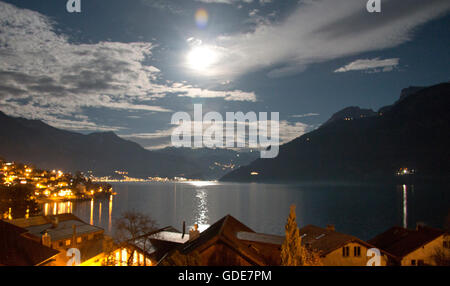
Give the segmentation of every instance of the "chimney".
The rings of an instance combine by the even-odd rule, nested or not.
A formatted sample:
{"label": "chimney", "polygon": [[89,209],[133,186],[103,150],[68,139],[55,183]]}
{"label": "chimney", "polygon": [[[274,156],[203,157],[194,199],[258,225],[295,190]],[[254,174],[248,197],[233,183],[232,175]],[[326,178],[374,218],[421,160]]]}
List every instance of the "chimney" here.
{"label": "chimney", "polygon": [[51,239],[50,235],[46,232],[42,235],[42,245],[46,246],[51,248]]}
{"label": "chimney", "polygon": [[191,241],[197,238],[198,236],[199,238],[200,232],[198,230],[198,224],[194,224],[194,229],[191,229],[189,232],[190,238],[189,236],[189,241]]}
{"label": "chimney", "polygon": [[326,229],[330,231],[335,231],[335,226],[332,224],[327,224]]}
{"label": "chimney", "polygon": [[58,227],[59,221],[58,217],[56,215],[52,220],[52,228],[54,228]]}
{"label": "chimney", "polygon": [[421,222],[417,222],[416,225],[416,231],[422,231],[425,226],[425,223]]}
{"label": "chimney", "polygon": [[182,232],[182,240],[184,238],[186,231],[186,225],[185,221],[183,221]]}

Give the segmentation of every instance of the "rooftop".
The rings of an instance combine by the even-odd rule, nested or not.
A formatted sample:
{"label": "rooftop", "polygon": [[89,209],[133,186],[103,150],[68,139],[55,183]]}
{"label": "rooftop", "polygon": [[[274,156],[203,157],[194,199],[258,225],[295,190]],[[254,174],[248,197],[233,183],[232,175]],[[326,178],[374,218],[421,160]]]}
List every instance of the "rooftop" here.
{"label": "rooftop", "polygon": [[29,233],[37,237],[41,237],[46,231],[50,236],[53,241],[58,241],[64,239],[71,238],[73,235],[73,225],[77,226],[76,227],[76,234],[78,235],[89,234],[99,232],[104,229],[98,227],[81,222],[77,220],[69,220],[67,221],[59,222],[57,226],[54,227],[52,224],[46,224],[28,227],[26,228]]}
{"label": "rooftop", "polygon": [[160,240],[177,243],[181,244],[186,243],[189,239],[189,234],[183,234],[179,232],[167,231],[161,231],[157,233],[150,236],[151,239]]}
{"label": "rooftop", "polygon": [[29,266],[42,265],[60,253],[33,240],[22,236],[28,231],[24,229],[4,221],[0,221],[0,265],[21,266]]}
{"label": "rooftop", "polygon": [[312,248],[313,250],[320,251],[322,256],[323,255],[327,254],[343,246],[348,243],[352,242],[356,242],[368,247],[372,248],[373,246],[366,242],[354,236],[337,232],[331,229],[323,228],[316,226],[312,225],[308,225],[300,229],[300,235],[302,238],[302,243]]}
{"label": "rooftop", "polygon": [[379,248],[384,250],[398,257],[402,257],[424,245],[442,235],[446,233],[445,231],[424,226],[420,226],[415,230],[408,229],[401,227],[393,227],[371,239],[368,242],[374,245]]}
{"label": "rooftop", "polygon": [[267,259],[271,255],[265,252],[270,248],[259,247],[261,248],[256,248],[252,243],[252,241],[263,243],[268,243],[272,244],[275,241],[274,236],[257,234],[251,229],[230,215],[227,215],[212,225],[200,234],[197,238],[187,242],[179,249],[183,254],[187,254],[193,251],[197,251],[201,252],[218,243],[225,245],[229,247],[252,265],[257,265],[261,266],[271,264]]}
{"label": "rooftop", "polygon": [[247,232],[241,231],[243,232],[237,232],[236,236],[237,236],[238,239],[248,241],[264,243],[268,244],[281,245],[284,243],[286,237],[282,236],[269,234],[265,234],[252,232]]}
{"label": "rooftop", "polygon": [[32,226],[41,225],[51,223],[53,222],[55,218],[57,218],[59,222],[67,221],[68,220],[77,220],[83,222],[78,217],[72,214],[68,213],[64,214],[63,214],[44,216],[35,216],[27,218],[19,218],[9,221],[10,223],[20,227],[25,228]]}
{"label": "rooftop", "polygon": [[[50,236],[52,241],[56,241],[64,239],[71,238],[73,234],[73,225],[77,226],[76,227],[76,232],[78,235],[83,234],[88,234],[103,231],[103,229],[99,227],[88,224],[84,222],[77,217],[71,214],[60,214],[62,215],[46,216],[41,216],[31,217],[27,219],[24,218],[11,220],[10,223],[23,228],[30,234],[36,237],[41,237],[46,231]],[[59,222],[55,225],[52,225],[56,218]]]}

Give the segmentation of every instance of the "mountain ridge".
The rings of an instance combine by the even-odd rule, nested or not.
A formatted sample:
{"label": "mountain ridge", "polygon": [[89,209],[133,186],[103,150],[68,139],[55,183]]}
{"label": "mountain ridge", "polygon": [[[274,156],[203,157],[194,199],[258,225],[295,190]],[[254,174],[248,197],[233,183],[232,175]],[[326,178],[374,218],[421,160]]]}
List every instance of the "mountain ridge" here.
{"label": "mountain ridge", "polygon": [[94,132],[87,135],[70,131],[62,130],[51,126],[39,120],[33,120],[11,117],[1,112],[0,117],[0,152],[2,156],[10,160],[33,164],[46,169],[60,169],[71,172],[91,170],[99,175],[107,175],[119,170],[127,169],[131,176],[143,177],[154,176],[165,176],[169,177],[180,176],[189,176],[193,177],[202,176],[194,171],[190,171],[195,163],[188,162],[183,158],[172,155],[163,155],[148,150],[136,143],[122,138],[113,132]]}
{"label": "mountain ridge", "polygon": [[[370,181],[395,180],[397,171],[401,168],[408,168],[417,170],[416,177],[430,178],[435,177],[448,177],[450,173],[450,152],[446,146],[450,146],[450,117],[448,113],[450,109],[450,83],[444,83],[421,89],[409,95],[398,101],[385,113],[374,116],[349,120],[339,120],[325,124],[317,129],[281,146],[279,156],[273,159],[259,159],[222,177],[222,181],[254,182],[307,181]],[[250,174],[260,174],[255,176]]]}
{"label": "mountain ridge", "polygon": [[94,175],[105,176],[114,175],[114,171],[127,171],[129,176],[142,178],[155,177],[185,177],[193,179],[216,180],[232,169],[249,163],[257,157],[256,152],[238,152],[231,150],[202,148],[198,149],[180,148],[173,147],[157,150],[147,150],[137,143],[123,138],[112,131],[96,132],[85,134],[59,129],[49,125],[39,120],[11,117],[0,111],[0,155],[10,160],[35,165],[41,168],[52,169],[60,169],[71,172],[82,171],[93,171]]}

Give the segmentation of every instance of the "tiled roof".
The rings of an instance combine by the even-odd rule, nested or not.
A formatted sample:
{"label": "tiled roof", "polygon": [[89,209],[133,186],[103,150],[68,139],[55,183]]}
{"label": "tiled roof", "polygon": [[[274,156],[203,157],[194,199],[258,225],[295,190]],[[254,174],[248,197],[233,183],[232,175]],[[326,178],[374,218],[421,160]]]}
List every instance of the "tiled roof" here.
{"label": "tiled roof", "polygon": [[[72,226],[76,224],[76,231],[77,235],[93,233],[103,231],[103,229],[99,227],[88,224],[84,222],[73,214],[58,214],[60,215],[42,216],[38,216],[27,218],[28,219],[23,218],[11,220],[11,224],[13,224],[22,228],[26,229],[29,235],[39,238],[46,232],[50,235],[52,241],[56,241],[64,239],[71,238],[73,234],[73,230]],[[56,219],[58,220],[57,226],[53,226],[52,222]]]}
{"label": "tiled roof", "polygon": [[182,253],[186,254],[196,250],[200,252],[205,249],[214,244],[220,242],[228,246],[241,255],[243,259],[247,260],[250,264],[263,266],[267,264],[262,254],[249,246],[247,242],[238,238],[237,235],[240,232],[250,232],[254,233],[254,231],[230,215],[229,214],[212,225],[200,234],[197,238],[190,241],[183,245],[180,249]]}
{"label": "tiled roof", "polygon": [[73,225],[77,226],[76,227],[76,234],[79,235],[94,233],[103,231],[102,228],[84,223],[78,220],[68,220],[66,221],[60,222],[54,228],[52,224],[46,224],[27,227],[28,232],[36,237],[40,237],[46,232],[49,234],[52,241],[57,241],[70,238],[73,236]]}
{"label": "tiled roof", "polygon": [[258,242],[267,244],[280,245],[280,246],[284,243],[285,239],[285,237],[283,236],[267,234],[251,232],[238,232],[237,234],[237,238],[241,240],[249,241],[254,242]]}
{"label": "tiled roof", "polygon": [[24,229],[0,220],[0,265],[21,266],[30,266],[39,265],[46,262],[58,254],[60,253],[33,240],[23,236],[27,231]]}
{"label": "tiled roof", "polygon": [[379,248],[384,250],[400,258],[417,249],[440,236],[446,233],[445,231],[424,226],[419,226],[417,230],[413,230],[400,227],[393,227],[382,233],[370,240],[368,242],[374,245]]}
{"label": "tiled roof", "polygon": [[185,244],[183,248],[183,252],[189,252],[201,246],[205,245],[205,243],[210,241],[216,238],[222,237],[226,238],[230,240],[236,240],[236,236],[237,232],[245,231],[246,232],[255,232],[240,222],[230,215],[227,215],[212,225],[201,233],[199,237]]}
{"label": "tiled roof", "polygon": [[83,222],[78,217],[72,214],[67,213],[67,214],[52,215],[46,216],[37,216],[26,218],[20,218],[11,220],[10,223],[20,227],[25,228],[32,226],[47,224],[52,223],[52,222],[56,217],[60,223],[61,222],[69,220],[75,220]]}
{"label": "tiled roof", "polygon": [[333,230],[327,229],[312,225],[308,225],[300,229],[300,234],[302,238],[302,244],[308,245],[312,249],[318,251],[323,255],[325,255],[351,242],[356,242],[367,247],[372,248],[373,246],[368,243],[361,240],[354,236],[337,232]]}

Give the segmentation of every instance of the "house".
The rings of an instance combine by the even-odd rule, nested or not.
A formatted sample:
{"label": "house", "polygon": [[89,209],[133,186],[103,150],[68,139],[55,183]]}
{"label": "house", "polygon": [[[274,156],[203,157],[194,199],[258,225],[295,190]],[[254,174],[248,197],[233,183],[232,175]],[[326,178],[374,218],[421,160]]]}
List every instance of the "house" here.
{"label": "house", "polygon": [[[179,253],[186,256],[193,255],[199,255],[200,265],[213,266],[274,266],[281,265],[281,247],[285,240],[285,236],[257,233],[230,215],[229,214],[195,237],[176,247],[166,249],[167,253],[159,263],[163,265],[170,265],[171,256]],[[376,247],[375,246],[353,236],[337,232],[332,226],[323,228],[312,225],[308,225],[299,230],[303,244],[320,253],[321,261],[324,266],[366,266],[373,255],[367,256],[368,250]],[[380,265],[388,265],[392,259],[392,255],[386,251],[380,250]]]}
{"label": "house", "polygon": [[80,252],[80,262],[87,261],[103,252],[105,238],[103,229],[99,227],[88,224],[72,214],[62,214],[50,216],[40,216],[10,220],[9,222],[14,225],[22,228],[26,230],[24,234],[26,237],[60,252],[50,265],[65,266],[70,259],[67,255],[67,251],[72,248],[77,248]]}
{"label": "house", "polygon": [[80,265],[87,265],[144,266],[164,265],[177,250],[185,256],[195,252],[199,253],[201,265],[209,266],[228,265],[257,266],[280,265],[281,246],[285,237],[280,236],[256,233],[233,217],[228,215],[217,222],[201,233],[194,231],[184,234],[170,226],[154,231],[112,247],[111,251],[104,252]]}
{"label": "house", "polygon": [[150,235],[149,238],[152,246],[150,251],[149,256],[153,264],[156,265],[166,254],[172,250],[181,246],[186,243],[190,240],[190,234],[184,234],[179,231],[173,227],[170,226],[159,230]]}
{"label": "house", "polygon": [[50,248],[26,236],[27,230],[4,221],[0,220],[0,266],[38,266],[47,265],[52,262],[59,253],[59,251]]}
{"label": "house", "polygon": [[[201,265],[210,266],[257,266],[280,265],[280,259],[281,245],[284,239],[283,237],[260,234],[257,233],[230,215],[229,214],[212,225],[207,229],[194,238],[176,248],[182,255],[189,255],[195,253],[199,255]],[[173,254],[175,249],[172,249],[160,262],[168,261]]]}
{"label": "house", "polygon": [[152,266],[157,265],[161,258],[165,256],[170,251],[180,246],[189,240],[189,235],[184,235],[173,227],[168,226],[146,234],[133,239],[128,240],[119,244],[120,245],[111,243],[109,249],[111,250],[97,256],[82,264],[82,265],[97,266],[105,265],[112,266]]}
{"label": "house", "polygon": [[419,226],[419,224],[415,230],[408,229],[401,227],[393,227],[371,239],[369,242],[377,247],[394,255],[394,263],[403,266],[432,265],[436,265],[437,264],[433,256],[439,251],[447,252],[447,258],[450,253],[450,237],[446,231],[441,230],[425,226]]}
{"label": "house", "polygon": [[147,257],[145,252],[137,248],[132,244],[122,244],[118,246],[113,244],[114,248],[110,251],[105,251],[94,257],[80,264],[80,266],[152,266],[153,262]]}
{"label": "house", "polygon": [[[340,233],[335,230],[334,226],[327,226],[327,229],[312,225],[308,225],[300,229],[300,233],[302,240],[302,244],[306,245],[311,249],[320,253],[321,261],[324,266],[366,266],[371,257],[367,256],[367,251],[370,249],[375,248],[375,246],[351,235]],[[381,261],[380,259],[381,266],[389,265],[390,258],[392,255],[385,251],[381,250]]]}

